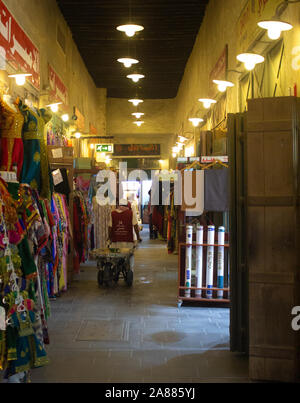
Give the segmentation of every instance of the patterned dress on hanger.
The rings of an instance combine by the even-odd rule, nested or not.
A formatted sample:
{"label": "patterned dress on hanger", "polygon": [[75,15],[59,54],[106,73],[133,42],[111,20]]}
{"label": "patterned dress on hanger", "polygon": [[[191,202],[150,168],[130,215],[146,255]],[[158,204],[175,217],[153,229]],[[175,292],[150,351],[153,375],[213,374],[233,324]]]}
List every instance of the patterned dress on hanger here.
{"label": "patterned dress on hanger", "polygon": [[17,175],[19,179],[22,170],[24,154],[22,135],[22,130],[24,122],[24,118],[18,108],[18,104],[15,104],[15,110],[1,99],[0,104],[0,171],[12,172],[15,165],[17,168]]}
{"label": "patterned dress on hanger", "polygon": [[29,185],[34,189],[38,190],[41,197],[50,199],[50,191],[49,166],[47,150],[44,133],[45,125],[51,120],[52,116],[49,112],[44,109],[36,109],[34,110],[26,105],[20,103],[20,109],[24,117],[23,135],[24,151],[24,159],[23,168],[21,176],[21,182]]}

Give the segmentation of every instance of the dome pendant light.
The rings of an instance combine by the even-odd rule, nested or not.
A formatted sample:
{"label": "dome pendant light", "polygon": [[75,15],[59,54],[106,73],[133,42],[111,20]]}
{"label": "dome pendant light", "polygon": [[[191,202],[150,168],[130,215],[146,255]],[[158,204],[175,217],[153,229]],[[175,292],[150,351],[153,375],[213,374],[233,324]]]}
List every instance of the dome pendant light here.
{"label": "dome pendant light", "polygon": [[258,22],[258,26],[268,31],[268,37],[273,40],[279,39],[280,36],[282,31],[287,31],[292,29],[293,27],[291,24],[277,20],[273,19],[275,20],[267,20]]}
{"label": "dome pendant light", "polygon": [[123,64],[125,68],[129,68],[134,64],[140,63],[139,62],[139,61],[135,59],[131,58],[127,57],[129,58],[125,57],[127,58],[121,58],[117,60],[119,62]]}
{"label": "dome pendant light", "polygon": [[237,56],[237,60],[243,63],[244,63],[246,69],[249,71],[253,70],[255,68],[256,64],[262,63],[265,60],[263,56],[257,54],[251,53],[242,53],[244,54],[240,54]]}
{"label": "dome pendant light", "polygon": [[200,118],[189,118],[189,120],[193,125],[194,127],[198,127],[201,121],[202,123],[204,120]]}
{"label": "dome pendant light", "polygon": [[211,99],[199,99],[199,102],[202,102],[204,107],[204,108],[209,109],[211,105],[216,103],[218,101]]}
{"label": "dome pendant light", "polygon": [[126,24],[128,25],[123,25],[119,26],[116,28],[118,31],[125,32],[125,34],[129,37],[133,37],[137,31],[138,32],[144,30],[144,27],[140,25],[132,24]]}
{"label": "dome pendant light", "polygon": [[129,74],[131,75],[127,75],[127,78],[131,79],[132,81],[136,83],[140,81],[139,80],[145,77],[144,75],[140,74]]}
{"label": "dome pendant light", "polygon": [[139,127],[141,127],[142,124],[144,124],[144,121],[135,121],[134,124],[135,124]]}
{"label": "dome pendant light", "polygon": [[214,83],[218,85],[218,90],[221,92],[225,92],[228,87],[232,87],[235,85],[231,82],[222,80],[213,80]]}
{"label": "dome pendant light", "polygon": [[139,104],[144,102],[143,100],[137,99],[131,99],[127,101],[130,102],[135,106],[138,106]]}
{"label": "dome pendant light", "polygon": [[10,78],[15,78],[16,83],[18,86],[22,86],[24,85],[26,81],[26,77],[29,77],[33,75],[31,74],[23,73],[19,73],[17,74],[12,74],[7,76]]}
{"label": "dome pendant light", "polygon": [[135,112],[137,113],[133,113],[131,114],[137,118],[135,119],[140,119],[141,117],[145,115],[146,114],[139,112]]}

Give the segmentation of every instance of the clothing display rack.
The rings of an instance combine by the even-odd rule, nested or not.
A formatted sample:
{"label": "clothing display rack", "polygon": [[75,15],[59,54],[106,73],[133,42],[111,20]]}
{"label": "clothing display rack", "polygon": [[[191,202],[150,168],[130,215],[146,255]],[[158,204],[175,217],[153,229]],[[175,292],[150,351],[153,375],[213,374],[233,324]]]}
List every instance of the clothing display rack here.
{"label": "clothing display rack", "polygon": [[[228,306],[230,302],[229,273],[229,234],[224,232],[224,243],[218,242],[217,234],[213,233],[213,238],[208,242],[209,238],[208,229],[212,227],[215,232],[215,227],[206,225],[202,226],[202,232],[201,243],[197,238],[197,230],[193,231],[192,224],[200,224],[199,218],[194,217],[190,225],[188,223],[189,219],[183,210],[180,218],[181,222],[178,225],[178,232],[181,226],[185,231],[178,234],[179,243],[178,246],[178,308],[185,302],[191,302],[204,305],[221,306]],[[200,169],[205,170],[213,169],[217,167],[228,168],[228,164],[218,160],[207,163],[202,163],[196,160],[189,165],[184,167],[181,172]],[[221,264],[223,272],[221,284],[219,284],[218,271]],[[211,279],[209,287],[203,285],[207,285],[208,270],[210,270]],[[209,211],[204,211],[200,218],[209,213]],[[191,227],[189,235],[187,227]],[[196,279],[200,276],[200,280]]]}
{"label": "clothing display rack", "polygon": [[[69,217],[72,230],[73,228],[73,211],[74,195],[73,190],[74,168],[73,158],[74,154],[74,150],[72,147],[48,146],[48,154],[49,160],[50,170],[66,169],[67,173],[68,182],[70,191],[68,203],[69,211]],[[74,240],[71,231],[70,244],[68,258],[68,283],[70,283],[73,279],[74,272],[73,268],[74,262]]]}

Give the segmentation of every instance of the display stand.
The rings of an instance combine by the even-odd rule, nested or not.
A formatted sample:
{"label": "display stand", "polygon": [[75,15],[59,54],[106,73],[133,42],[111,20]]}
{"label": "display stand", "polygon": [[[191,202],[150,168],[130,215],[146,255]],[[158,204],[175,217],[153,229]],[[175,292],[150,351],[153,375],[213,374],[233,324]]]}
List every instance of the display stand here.
{"label": "display stand", "polygon": [[[230,303],[229,274],[229,236],[223,232],[223,240],[221,244],[215,236],[215,234],[209,242],[207,232],[202,242],[193,237],[190,243],[186,243],[186,234],[184,230],[188,224],[187,217],[183,209],[180,221],[178,260],[178,308],[185,302],[191,302],[206,305],[227,307]],[[196,169],[207,170],[218,166],[228,168],[228,157],[212,157],[201,158],[201,162],[197,159],[189,165],[184,167],[181,171]],[[191,276],[192,266],[195,270],[197,264],[196,249],[201,247],[201,287],[196,287],[197,281],[197,273],[194,279]],[[225,276],[222,281],[225,279],[226,286],[218,287],[218,252],[222,249],[222,257],[225,270]],[[214,279],[209,281],[210,286],[203,286],[207,284],[207,260],[209,251],[212,251],[211,270]],[[188,278],[188,282],[185,274],[189,273]],[[195,264],[191,265],[193,259]],[[194,251],[194,260],[192,257]],[[191,248],[192,252],[188,250]]]}
{"label": "display stand", "polygon": [[[229,244],[225,241],[224,245],[220,245],[216,243],[212,245],[206,243],[200,244],[194,243],[190,244],[184,243],[179,243],[178,268],[179,266],[178,277],[178,307],[181,307],[183,302],[194,302],[201,303],[206,305],[209,304],[213,306],[222,306],[224,307],[229,306],[230,300],[230,287],[217,288],[217,253],[219,247],[224,246],[224,259],[226,270],[226,283],[229,284]],[[188,287],[185,285],[186,261],[186,249],[188,246],[192,247],[194,251],[196,247],[202,247],[203,249],[202,284],[206,284],[206,267],[205,263],[207,258],[207,247],[214,247],[214,265],[213,286],[212,288],[204,287],[198,287],[192,286]],[[207,298],[205,294],[208,291],[212,291],[212,298]],[[196,296],[196,290],[202,290],[202,296]],[[217,295],[218,291],[222,291],[223,297],[218,299]],[[189,296],[185,296],[187,289],[189,292]],[[192,280],[192,284],[196,282]],[[225,238],[228,239],[228,234]]]}
{"label": "display stand", "polygon": [[[48,154],[50,169],[52,170],[66,168],[68,175],[68,180],[70,189],[69,202],[68,206],[69,208],[69,215],[71,227],[73,232],[73,189],[74,167],[74,151],[73,147],[48,146]],[[73,239],[73,235],[70,238],[70,252],[68,255],[68,274],[67,272],[68,285],[73,279],[74,252]]]}

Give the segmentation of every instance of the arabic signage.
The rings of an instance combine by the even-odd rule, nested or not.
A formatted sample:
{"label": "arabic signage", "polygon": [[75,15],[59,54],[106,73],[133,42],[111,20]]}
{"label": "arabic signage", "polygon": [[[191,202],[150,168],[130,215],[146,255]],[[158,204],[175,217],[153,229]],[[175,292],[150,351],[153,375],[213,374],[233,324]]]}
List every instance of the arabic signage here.
{"label": "arabic signage", "polygon": [[48,66],[49,82],[50,88],[51,88],[49,96],[51,102],[62,102],[64,108],[67,108],[68,104],[68,91],[66,87],[60,78],[50,64]]}
{"label": "arabic signage", "polygon": [[275,14],[277,6],[283,1],[281,0],[248,0],[238,20],[236,38],[237,36],[237,45],[238,53],[242,53],[247,52],[250,46],[257,37],[257,36],[262,29],[258,27],[257,23],[258,21],[272,18]]}
{"label": "arabic signage", "polygon": [[228,64],[228,45],[226,45],[222,53],[216,63],[210,74],[209,79],[209,95],[211,98],[215,98],[218,92],[217,87],[215,83],[213,83],[213,80],[226,80],[226,76]]}
{"label": "arabic signage", "polygon": [[117,157],[159,157],[160,155],[160,144],[131,144],[133,145],[127,144],[124,145],[120,144],[116,144],[114,147],[114,156]]}
{"label": "arabic signage", "polygon": [[14,70],[18,72],[20,71],[24,73],[31,73],[33,76],[28,78],[36,89],[40,90],[40,59],[39,50],[37,49],[29,38],[18,24],[12,15],[4,4],[2,0],[0,0],[0,48],[1,62],[8,63],[12,66]]}

